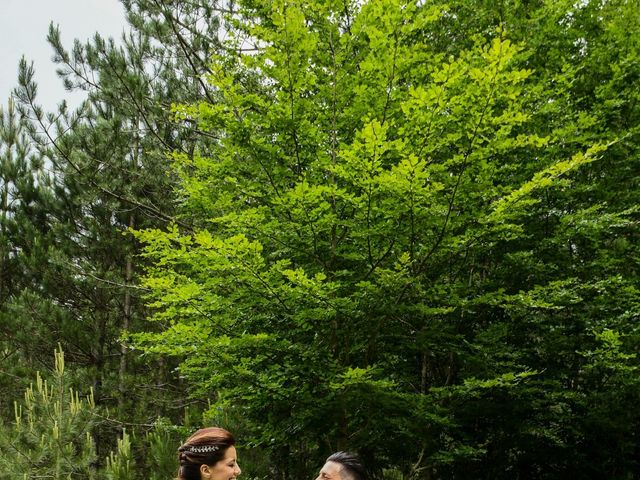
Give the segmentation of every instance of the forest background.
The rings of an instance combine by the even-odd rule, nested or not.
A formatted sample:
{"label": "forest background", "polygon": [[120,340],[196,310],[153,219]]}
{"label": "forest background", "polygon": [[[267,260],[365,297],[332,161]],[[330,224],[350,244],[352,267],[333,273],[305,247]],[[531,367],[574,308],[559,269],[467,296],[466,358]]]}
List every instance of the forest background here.
{"label": "forest background", "polygon": [[85,91],[88,99],[76,110],[62,102],[55,113],[40,108],[31,65],[21,61],[18,85],[0,117],[0,478],[54,478],[165,479],[175,477],[177,445],[200,425],[220,425],[237,434],[244,478],[312,478],[327,454],[340,449],[359,451],[375,478],[475,479],[640,478],[638,234],[640,180],[640,5],[637,0],[551,1],[242,0],[237,2],[122,0],[130,30],[119,43],[97,36],[66,49],[55,26],[48,33],[60,77],[67,89]]}

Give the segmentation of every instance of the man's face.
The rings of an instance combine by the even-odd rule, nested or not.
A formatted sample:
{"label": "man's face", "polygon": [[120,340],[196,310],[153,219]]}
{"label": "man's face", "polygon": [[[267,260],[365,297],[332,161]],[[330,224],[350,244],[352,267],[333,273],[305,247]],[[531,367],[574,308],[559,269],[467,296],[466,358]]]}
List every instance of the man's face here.
{"label": "man's face", "polygon": [[342,478],[342,465],[335,462],[330,461],[325,463],[325,464],[320,471],[318,476],[315,480],[347,480]]}

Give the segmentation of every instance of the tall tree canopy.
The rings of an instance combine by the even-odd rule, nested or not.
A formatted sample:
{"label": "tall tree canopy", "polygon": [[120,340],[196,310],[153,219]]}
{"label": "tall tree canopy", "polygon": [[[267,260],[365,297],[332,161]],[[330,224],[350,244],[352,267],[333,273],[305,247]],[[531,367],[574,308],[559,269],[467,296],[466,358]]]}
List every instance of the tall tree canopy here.
{"label": "tall tree canopy", "polygon": [[174,107],[176,118],[208,131],[218,141],[189,155],[174,153],[175,170],[180,177],[183,215],[198,228],[138,231],[154,264],[145,280],[162,333],[138,335],[136,343],[147,351],[178,356],[196,394],[211,396],[210,419],[235,418],[256,445],[269,451],[276,473],[287,478],[307,475],[325,453],[342,448],[358,449],[378,476],[385,466],[423,478],[586,478],[625,477],[638,469],[637,355],[638,94],[632,83],[639,73],[637,2],[436,2],[381,0],[362,2],[241,0],[227,18],[232,26],[223,52],[212,59],[211,99]]}

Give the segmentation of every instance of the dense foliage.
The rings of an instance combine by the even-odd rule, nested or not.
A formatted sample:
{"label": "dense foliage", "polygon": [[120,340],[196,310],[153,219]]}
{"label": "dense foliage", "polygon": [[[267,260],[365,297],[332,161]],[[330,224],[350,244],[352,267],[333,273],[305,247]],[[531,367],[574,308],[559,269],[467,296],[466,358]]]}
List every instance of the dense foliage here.
{"label": "dense foliage", "polygon": [[[145,431],[158,415],[180,424],[216,423],[238,433],[249,477],[309,478],[328,453],[342,448],[360,452],[375,478],[636,478],[640,460],[638,288],[639,150],[640,6],[636,0],[525,2],[324,1],[244,0],[223,5],[125,0],[133,33],[122,50],[100,39],[65,53],[54,29],[50,36],[70,85],[91,91],[86,111],[51,122],[58,136],[42,135],[46,120],[35,104],[26,64],[18,98],[34,143],[34,166],[53,161],[56,182],[33,182],[25,170],[27,149],[9,127],[3,127],[3,189],[17,201],[4,204],[1,235],[14,249],[3,250],[2,268],[19,279],[12,289],[0,282],[1,318],[34,326],[40,339],[51,329],[84,369],[79,378],[97,385],[96,404],[110,407],[111,429],[119,431],[133,419]],[[42,351],[13,327],[2,328],[4,348],[27,370]],[[139,476],[117,458],[108,465],[124,479]],[[42,224],[20,211],[28,206],[41,212]],[[94,85],[82,71],[100,72]],[[154,451],[161,451],[171,439],[163,436]],[[39,249],[24,247],[38,237]],[[25,179],[20,190],[16,171]]]}
{"label": "dense foliage", "polygon": [[[307,472],[318,457],[338,448],[359,449],[375,472],[392,465],[410,476],[492,478],[618,475],[635,470],[637,416],[631,413],[638,391],[635,370],[637,299],[636,201],[637,163],[635,156],[633,95],[611,85],[623,67],[612,58],[637,55],[619,23],[625,4],[522,6],[520,11],[468,11],[470,5],[377,1],[360,6],[317,2],[245,2],[236,19],[238,41],[251,38],[258,50],[238,54],[239,43],[230,40],[209,78],[215,99],[175,108],[177,119],[194,120],[220,138],[219,144],[192,156],[174,155],[188,214],[198,231],[140,232],[156,265],[144,282],[153,292],[154,319],[167,325],[163,334],[138,336],[139,344],[151,351],[184,356],[182,371],[192,379],[199,394],[216,398],[209,415],[234,411],[247,422],[255,444],[270,451],[279,472],[294,477]],[[612,124],[608,104],[626,121]],[[601,451],[603,437],[613,450]],[[613,410],[623,416],[612,422]]]}

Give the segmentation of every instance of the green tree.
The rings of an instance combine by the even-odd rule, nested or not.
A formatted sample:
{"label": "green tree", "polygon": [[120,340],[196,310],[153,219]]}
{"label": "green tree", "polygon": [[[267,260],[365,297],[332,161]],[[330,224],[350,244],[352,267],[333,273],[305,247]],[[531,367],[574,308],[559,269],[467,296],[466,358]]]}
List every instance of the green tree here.
{"label": "green tree", "polygon": [[[206,6],[188,5],[180,8],[167,2],[129,1],[123,2],[131,27],[119,42],[96,35],[86,43],[76,40],[70,50],[62,44],[59,30],[51,26],[48,37],[60,75],[67,88],[87,92],[87,100],[73,112],[62,102],[55,116],[39,107],[33,69],[23,60],[15,96],[30,136],[31,148],[43,158],[50,174],[48,202],[36,201],[29,208],[45,220],[38,230],[27,230],[28,214],[23,211],[23,220],[16,223],[18,229],[29,234],[14,234],[9,243],[20,252],[25,271],[14,276],[15,285],[22,285],[1,312],[8,319],[6,337],[23,355],[26,368],[48,362],[45,352],[60,341],[81,378],[80,383],[89,382],[94,386],[97,404],[111,407],[114,429],[122,431],[125,422],[148,430],[158,415],[180,422],[184,413],[181,387],[172,375],[172,365],[164,360],[141,361],[132,355],[120,332],[137,329],[146,312],[136,285],[135,240],[122,234],[129,228],[164,225],[173,215],[173,177],[168,173],[166,151],[176,149],[189,152],[197,142],[204,143],[208,137],[175,124],[167,112],[172,101],[191,101],[204,95],[202,77],[208,57],[217,40],[216,13]],[[117,437],[104,428],[103,439],[109,449],[109,439]],[[36,250],[24,247],[30,242],[41,246]]]}
{"label": "green tree", "polygon": [[33,287],[33,270],[26,259],[35,252],[42,252],[46,247],[39,239],[46,236],[46,207],[40,210],[39,206],[48,206],[51,201],[51,182],[42,158],[32,150],[25,126],[19,117],[13,101],[9,99],[6,110],[0,107],[0,326],[0,347],[2,354],[0,369],[4,375],[0,379],[5,397],[0,403],[2,416],[13,417],[12,399],[17,398],[26,386],[19,380],[25,377],[25,361],[28,355],[15,340],[17,332],[24,331],[28,335],[28,328],[17,319],[21,314],[13,308],[13,302],[24,290]]}
{"label": "green tree", "polygon": [[72,478],[96,478],[94,465],[96,460],[95,445],[92,436],[92,431],[96,424],[95,410],[96,406],[92,394],[82,399],[77,391],[70,387],[70,379],[65,370],[63,351],[59,350],[55,352],[55,369],[48,380],[37,374],[36,382],[25,391],[24,401],[15,405],[15,418],[12,426],[2,425],[0,432],[0,477],[6,479],[46,477],[55,479]]}
{"label": "green tree", "polygon": [[[179,357],[196,396],[211,397],[210,418],[248,428],[250,443],[270,452],[274,473],[287,478],[310,474],[324,454],[339,448],[358,449],[378,476],[384,466],[396,468],[404,475],[431,478],[630,478],[636,468],[638,442],[632,438],[639,421],[632,404],[638,400],[636,369],[638,297],[637,286],[637,93],[628,80],[637,74],[639,30],[633,2],[407,2],[380,0],[364,3],[245,1],[227,20],[233,28],[223,51],[212,63],[210,100],[176,106],[176,118],[210,132],[220,141],[190,155],[175,152],[174,165],[182,183],[183,215],[198,228],[138,231],[154,264],[146,278],[154,320],[164,331],[137,335],[138,345],[147,351]],[[241,51],[249,41],[256,51]]]}
{"label": "green tree", "polygon": [[[96,454],[95,434],[105,425],[104,417],[96,404],[92,390],[84,397],[72,387],[74,374],[65,367],[65,356],[61,349],[54,353],[54,370],[44,376],[37,372],[35,381],[25,390],[23,400],[14,403],[14,417],[12,422],[0,422],[0,478],[8,480],[42,478],[51,478],[56,480],[77,479],[131,480],[135,478],[142,478],[143,472],[151,472],[148,478],[161,479],[170,478],[175,471],[174,456],[159,457],[161,453],[167,454],[167,445],[175,445],[178,441],[160,424],[136,443],[146,451],[138,460],[133,458],[132,436],[125,432],[117,440],[116,449],[106,455],[105,461],[100,462]],[[156,463],[143,469],[135,461],[140,460],[143,466],[146,455]]]}

